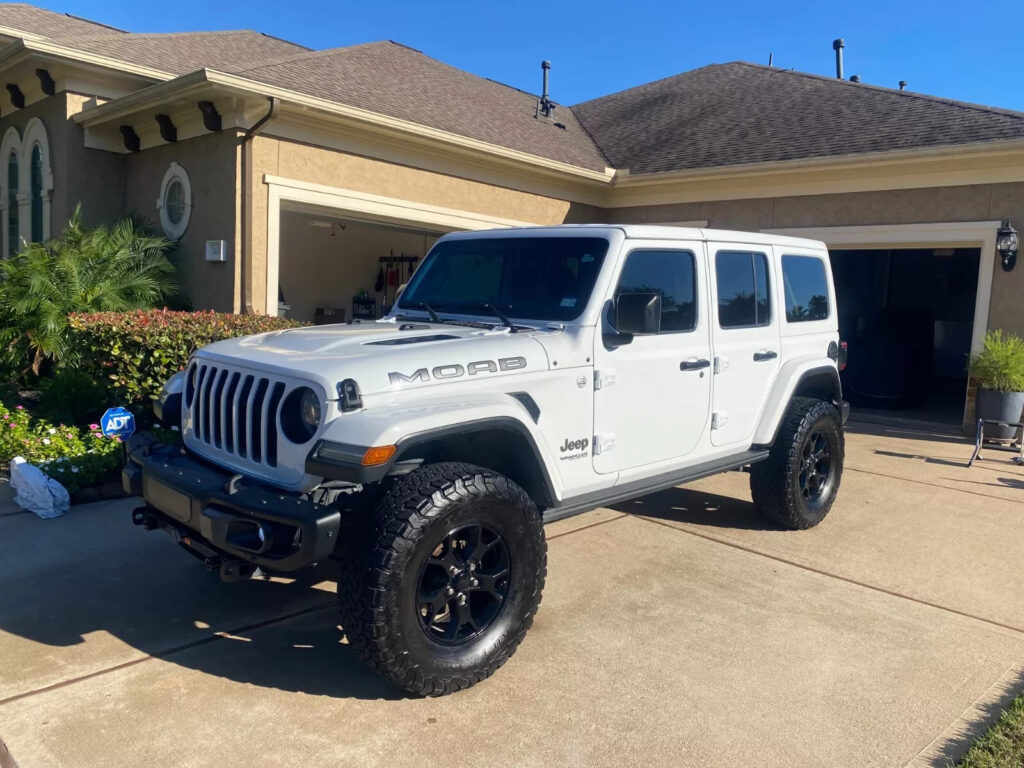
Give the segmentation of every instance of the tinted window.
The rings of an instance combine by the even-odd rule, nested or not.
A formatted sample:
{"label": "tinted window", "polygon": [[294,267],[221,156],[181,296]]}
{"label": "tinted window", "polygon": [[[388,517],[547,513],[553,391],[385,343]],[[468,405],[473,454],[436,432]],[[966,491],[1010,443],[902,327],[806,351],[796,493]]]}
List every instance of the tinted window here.
{"label": "tinted window", "polygon": [[686,251],[653,251],[635,251],[629,254],[619,280],[616,296],[625,293],[658,293],[662,298],[661,332],[692,331],[696,326],[696,295],[694,254]]}
{"label": "tinted window", "polygon": [[770,294],[767,273],[767,257],[762,253],[721,251],[716,254],[716,275],[718,298],[719,326],[725,328],[763,326],[771,323]]}
{"label": "tinted window", "polygon": [[414,275],[398,303],[399,309],[422,309],[423,302],[442,314],[490,315],[479,307],[481,303],[491,304],[514,318],[559,321],[575,320],[583,311],[590,297],[608,247],[608,242],[601,238],[566,237],[554,238],[531,237],[497,238],[452,239],[438,243]]}
{"label": "tinted window", "polygon": [[801,322],[828,319],[829,314],[828,289],[824,262],[817,257],[784,255],[782,259],[782,268],[787,322]]}

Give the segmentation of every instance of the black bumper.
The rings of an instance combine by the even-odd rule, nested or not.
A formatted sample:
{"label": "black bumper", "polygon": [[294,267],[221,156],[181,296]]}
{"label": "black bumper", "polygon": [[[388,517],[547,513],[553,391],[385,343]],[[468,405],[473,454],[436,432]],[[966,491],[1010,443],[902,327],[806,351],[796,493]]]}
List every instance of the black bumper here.
{"label": "black bumper", "polygon": [[335,549],[340,525],[340,514],[336,509],[315,504],[296,494],[275,490],[240,475],[232,475],[197,459],[175,446],[151,444],[133,447],[121,478],[125,491],[144,498],[147,507],[132,516],[135,522],[148,528],[158,527],[168,530],[176,539],[211,564],[210,551],[272,571],[294,571],[324,559]]}
{"label": "black bumper", "polygon": [[847,422],[850,414],[850,403],[844,399],[837,402],[841,418],[841,422],[844,426]]}

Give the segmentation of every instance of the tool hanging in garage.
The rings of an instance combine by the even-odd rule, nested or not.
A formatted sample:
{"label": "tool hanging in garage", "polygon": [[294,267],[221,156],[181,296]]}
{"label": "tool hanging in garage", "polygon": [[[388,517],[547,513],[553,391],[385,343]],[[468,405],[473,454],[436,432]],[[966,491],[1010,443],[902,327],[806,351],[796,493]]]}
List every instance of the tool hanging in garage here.
{"label": "tool hanging in garage", "polygon": [[375,286],[375,290],[379,293],[383,290],[383,296],[381,309],[382,314],[386,314],[397,300],[398,291],[408,280],[421,257],[417,256],[410,256],[403,254],[395,256],[393,249],[389,256],[378,258],[381,266]]}

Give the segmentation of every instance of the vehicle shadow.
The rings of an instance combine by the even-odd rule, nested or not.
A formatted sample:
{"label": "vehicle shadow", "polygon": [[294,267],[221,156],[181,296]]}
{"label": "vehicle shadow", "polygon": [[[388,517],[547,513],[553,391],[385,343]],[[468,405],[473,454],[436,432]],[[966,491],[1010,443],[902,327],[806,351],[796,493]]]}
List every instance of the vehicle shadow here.
{"label": "vehicle shadow", "polygon": [[[123,650],[123,645],[164,661],[242,683],[316,695],[373,699],[401,699],[402,693],[366,668],[347,644],[338,625],[333,564],[329,562],[300,573],[294,578],[224,583],[161,533],[148,533],[131,525],[124,504],[114,511],[90,504],[93,509],[77,507],[63,518],[43,521],[31,516],[0,518],[0,659],[0,699],[53,684],[53,661],[60,663],[60,681],[115,668],[138,656]],[[16,638],[64,650],[34,650]]]}
{"label": "vehicle shadow", "polygon": [[712,527],[748,530],[782,530],[761,517],[751,501],[709,493],[704,491],[682,487],[676,487],[654,493],[644,497],[619,503],[611,506],[614,510],[655,519]]}

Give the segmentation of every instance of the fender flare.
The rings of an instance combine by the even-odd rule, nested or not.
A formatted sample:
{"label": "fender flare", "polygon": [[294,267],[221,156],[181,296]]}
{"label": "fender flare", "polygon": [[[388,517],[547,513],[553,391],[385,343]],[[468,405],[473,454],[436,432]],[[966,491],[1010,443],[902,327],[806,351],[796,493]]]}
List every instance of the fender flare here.
{"label": "fender flare", "polygon": [[532,463],[538,485],[534,494],[537,505],[546,507],[557,503],[558,497],[548,466],[529,428],[520,420],[511,416],[494,416],[433,427],[406,435],[397,441],[395,454],[386,463],[363,467],[362,458],[369,446],[345,444],[318,440],[306,459],[306,472],[330,479],[362,484],[372,484],[384,479],[402,459],[419,448],[447,437],[494,432],[510,433],[521,439],[532,456]]}
{"label": "fender flare", "polygon": [[774,442],[786,411],[792,399],[801,388],[815,382],[827,382],[819,385],[838,406],[843,403],[841,381],[837,367],[833,364],[824,364],[818,359],[811,361],[794,361],[791,371],[781,371],[766,403],[752,441],[754,446],[762,447],[770,447]]}

